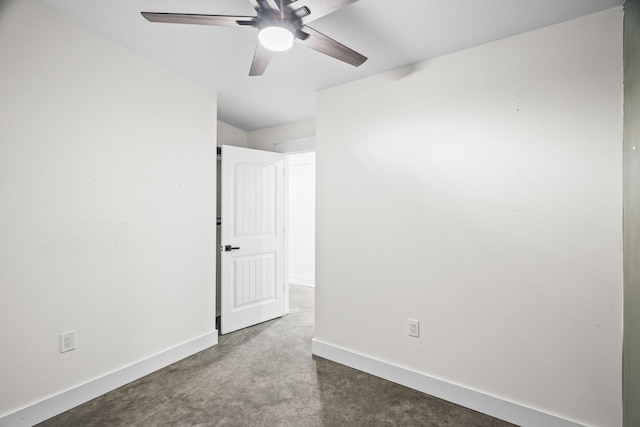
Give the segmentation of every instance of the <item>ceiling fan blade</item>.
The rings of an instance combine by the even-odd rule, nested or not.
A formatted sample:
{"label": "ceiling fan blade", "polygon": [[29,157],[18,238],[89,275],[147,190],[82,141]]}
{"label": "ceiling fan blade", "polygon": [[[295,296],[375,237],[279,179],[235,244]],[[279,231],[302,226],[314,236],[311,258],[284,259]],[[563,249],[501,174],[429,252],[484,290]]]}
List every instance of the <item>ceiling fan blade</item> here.
{"label": "ceiling fan blade", "polygon": [[262,10],[261,4],[260,4],[258,0],[249,0],[249,1],[254,8],[257,12],[261,12]]}
{"label": "ceiling fan blade", "polygon": [[207,15],[199,14],[164,13],[149,12],[141,12],[142,16],[150,22],[175,23],[186,24],[213,25],[214,26],[257,26],[257,21],[256,17],[248,16]]}
{"label": "ceiling fan blade", "polygon": [[300,18],[301,24],[306,24],[342,8],[356,2],[358,0],[296,0],[290,3],[284,8],[289,12]]}
{"label": "ceiling fan blade", "polygon": [[274,52],[262,46],[262,44],[258,42],[254,55],[249,74],[249,76],[261,76],[264,72],[272,57]]}
{"label": "ceiling fan blade", "polygon": [[263,12],[268,13],[277,12],[284,9],[284,0],[249,0],[252,5],[257,12]]}
{"label": "ceiling fan blade", "polygon": [[261,0],[264,1],[272,10],[279,11],[284,9],[284,1],[282,0]]}
{"label": "ceiling fan blade", "polygon": [[296,36],[296,42],[302,45],[357,67],[364,63],[368,58],[342,44],[307,26],[303,26]]}

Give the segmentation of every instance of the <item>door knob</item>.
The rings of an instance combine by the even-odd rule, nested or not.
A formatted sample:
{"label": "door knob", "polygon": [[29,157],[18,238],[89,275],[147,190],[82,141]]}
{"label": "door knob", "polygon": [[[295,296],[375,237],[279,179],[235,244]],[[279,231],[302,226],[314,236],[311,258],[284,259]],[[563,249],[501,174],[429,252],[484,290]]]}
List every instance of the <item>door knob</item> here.
{"label": "door knob", "polygon": [[227,245],[224,247],[224,251],[227,252],[229,252],[234,250],[238,250],[241,248],[239,247],[232,247],[231,245]]}

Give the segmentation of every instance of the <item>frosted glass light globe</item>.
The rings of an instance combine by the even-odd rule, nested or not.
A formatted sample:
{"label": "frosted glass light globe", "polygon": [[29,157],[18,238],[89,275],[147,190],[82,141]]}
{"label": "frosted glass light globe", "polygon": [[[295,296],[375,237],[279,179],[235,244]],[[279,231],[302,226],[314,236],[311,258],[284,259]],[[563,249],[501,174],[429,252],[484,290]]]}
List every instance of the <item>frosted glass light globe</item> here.
{"label": "frosted glass light globe", "polygon": [[294,35],[288,30],[282,27],[276,26],[269,26],[271,27],[266,27],[260,30],[258,36],[259,42],[266,48],[273,51],[285,51],[292,47],[294,40]]}

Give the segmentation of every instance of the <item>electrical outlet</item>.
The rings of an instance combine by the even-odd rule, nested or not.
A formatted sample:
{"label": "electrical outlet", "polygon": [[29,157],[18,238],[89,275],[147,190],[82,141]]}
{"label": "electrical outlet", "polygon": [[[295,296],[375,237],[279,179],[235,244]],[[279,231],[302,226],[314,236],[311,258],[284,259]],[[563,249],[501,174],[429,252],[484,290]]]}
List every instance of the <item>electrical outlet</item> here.
{"label": "electrical outlet", "polygon": [[419,321],[417,320],[412,319],[408,319],[408,335],[414,337],[418,338],[419,336]]}
{"label": "electrical outlet", "polygon": [[70,351],[76,349],[76,342],[75,331],[69,331],[71,332],[64,333],[60,335],[60,352],[62,353]]}

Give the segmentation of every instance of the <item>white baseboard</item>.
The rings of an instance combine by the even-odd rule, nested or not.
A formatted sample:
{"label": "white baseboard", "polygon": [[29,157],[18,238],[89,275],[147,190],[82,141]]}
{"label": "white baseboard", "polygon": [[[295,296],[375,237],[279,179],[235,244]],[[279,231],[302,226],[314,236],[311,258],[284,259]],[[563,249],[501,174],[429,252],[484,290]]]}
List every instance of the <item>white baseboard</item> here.
{"label": "white baseboard", "polygon": [[523,427],[584,427],[574,422],[495,397],[458,385],[435,378],[334,345],[314,338],[312,342],[312,354],[327,359],[396,383],[448,401]]}
{"label": "white baseboard", "polygon": [[297,284],[307,286],[314,287],[315,285],[315,278],[311,277],[306,277],[289,275],[289,283]]}
{"label": "white baseboard", "polygon": [[0,427],[11,427],[32,426],[122,386],[210,347],[218,344],[218,330],[194,339],[96,379],[53,396],[0,418]]}

